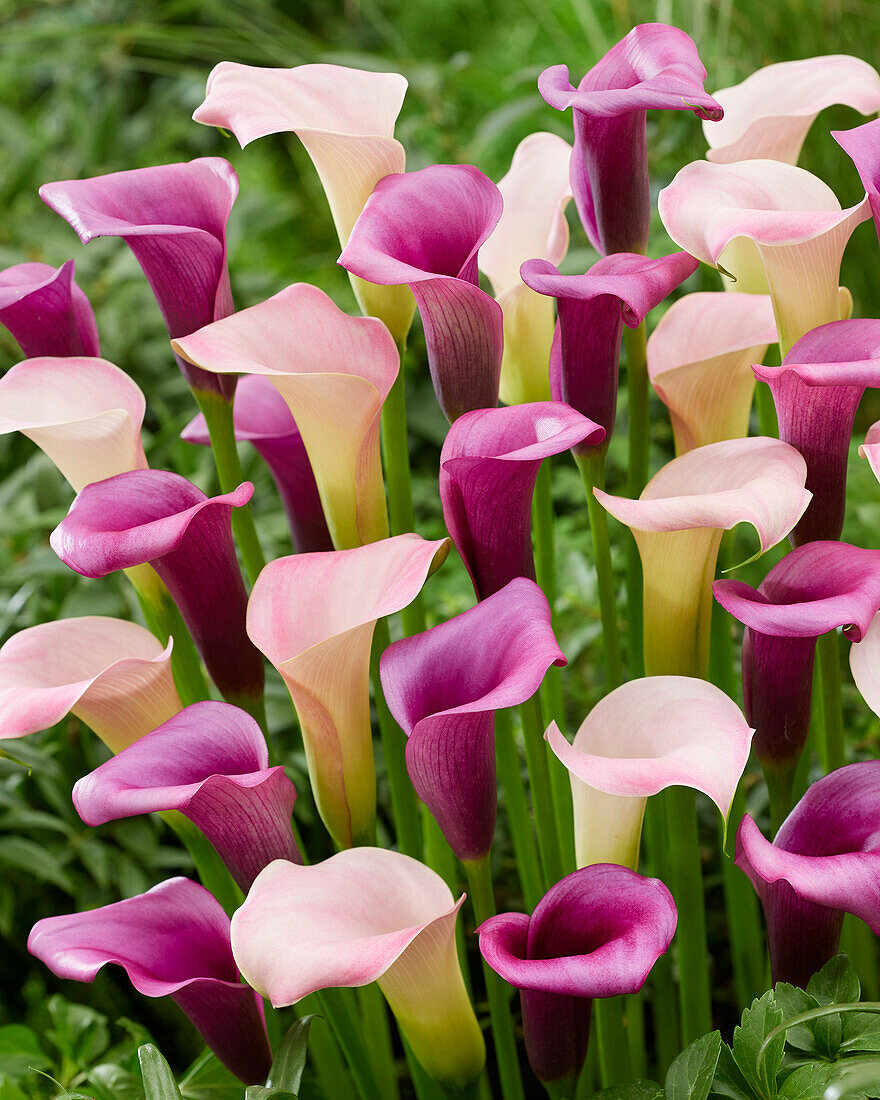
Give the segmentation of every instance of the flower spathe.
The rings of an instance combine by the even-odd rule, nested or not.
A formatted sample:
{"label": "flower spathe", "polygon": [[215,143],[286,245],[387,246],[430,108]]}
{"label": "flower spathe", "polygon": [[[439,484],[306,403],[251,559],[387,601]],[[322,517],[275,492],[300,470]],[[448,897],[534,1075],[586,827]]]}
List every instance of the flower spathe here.
{"label": "flower spathe", "polygon": [[231,924],[234,958],[247,980],[276,1006],[291,1005],[315,990],[338,986],[360,986],[378,982],[412,1050],[426,1072],[437,1081],[465,1084],[479,1075],[485,1060],[484,1041],[463,982],[455,945],[455,922],[462,899],[455,902],[447,884],[432,870],[402,853],[369,847],[340,852],[319,864],[305,867],[277,860],[261,873]]}
{"label": "flower spathe", "polygon": [[254,491],[247,481],[230,494],[209,498],[184,477],[166,471],[137,470],[88,485],[77,495],[66,517],[50,535],[50,544],[63,562],[83,576],[97,577],[145,563],[150,563],[167,586],[216,685],[227,700],[251,705],[262,696],[264,673],[262,658],[245,634],[246,595],[231,535],[231,509],[245,505]]}
{"label": "flower spathe", "polygon": [[526,1047],[531,1067],[542,1082],[570,1081],[572,1085],[583,1064],[588,1042],[592,999],[638,992],[658,958],[667,951],[677,925],[676,905],[664,884],[617,865],[597,864],[574,871],[551,888],[531,914],[505,913],[489,918],[478,928],[480,951],[491,968],[520,991]]}
{"label": "flower spathe", "polygon": [[178,712],[182,707],[171,672],[171,640],[165,648],[149,631],[135,623],[107,617],[89,616],[52,621],[28,628],[10,637],[0,650],[0,738],[16,738],[51,727],[71,712],[95,732],[112,752],[118,752]]}
{"label": "flower spathe", "polygon": [[713,124],[702,124],[708,146],[707,159],[718,164],[746,160],[767,159],[796,164],[805,138],[816,116],[829,105],[844,104],[867,116],[880,111],[880,76],[872,66],[858,58],[846,55],[827,55],[767,65],[753,73],[740,83],[714,92],[714,97],[724,110],[724,118]]}
{"label": "flower spathe", "polygon": [[116,366],[104,359],[77,357],[44,357],[29,359],[11,368],[0,380],[0,435],[15,431],[21,431],[46,453],[77,492],[91,482],[103,480],[116,474],[148,467],[141,440],[141,430],[145,409],[144,395],[134,381]]}
{"label": "flower spathe", "polygon": [[647,340],[647,365],[650,382],[669,411],[678,455],[699,446],[747,435],[755,383],[752,365],[763,358],[769,344],[776,342],[777,335],[771,300],[767,295],[697,292],[685,295],[670,306]]}
{"label": "flower spathe", "polygon": [[75,262],[71,260],[56,269],[45,263],[31,262],[14,265],[0,272],[0,323],[16,338],[26,358],[48,356],[100,356],[100,350],[96,321],[88,298],[74,280]]}
{"label": "flower spathe", "polygon": [[570,773],[574,808],[577,866],[611,863],[637,868],[642,822],[647,798],[671,786],[686,786],[701,791],[713,801],[726,822],[739,779],[745,769],[753,731],[734,702],[718,688],[702,679],[680,676],[653,676],[627,682],[604,697],[583,721],[571,746],[553,722],[544,736],[553,751]]}
{"label": "flower spathe", "polygon": [[844,766],[812,784],[781,827],[772,844],[764,838],[750,814],[744,815],[737,838],[736,864],[749,876],[761,901],[767,923],[773,981],[786,981],[804,988],[810,976],[837,952],[843,916],[847,911],[865,922],[875,934],[880,934],[880,846],[876,827],[880,810],[880,761],[868,761]]}
{"label": "flower spathe", "polygon": [[[83,180],[58,181],[41,186],[40,198],[72,225],[83,243],[102,236],[118,236],[129,246],[141,266],[160,307],[170,337],[184,336],[234,311],[227,267],[226,224],[238,191],[238,177],[228,162],[221,158],[207,157],[181,163],[129,170]],[[188,384],[196,391],[220,393],[226,400],[231,400],[236,380],[219,379],[199,371],[178,357],[178,363]]]}
{"label": "flower spathe", "polygon": [[416,792],[432,812],[456,855],[463,860],[479,860],[489,852],[494,835],[497,805],[494,736],[494,711],[522,703],[534,695],[551,665],[564,666],[566,662],[553,633],[549,603],[535,582],[518,577],[467,611],[420,634],[395,642],[383,653],[380,664],[382,686],[391,713],[408,737],[405,761]]}
{"label": "flower spathe", "polygon": [[104,965],[113,964],[123,968],[137,992],[149,997],[170,997],[185,1013],[220,1060],[246,1084],[264,1082],[272,1061],[260,1002],[253,990],[240,982],[230,943],[230,922],[219,903],[205,887],[180,876],[161,883],[145,893],[90,911],[42,919],[32,928],[27,949],[61,978],[91,983]]}
{"label": "flower spathe", "polygon": [[447,528],[469,572],[479,599],[484,599],[516,577],[535,578],[531,530],[532,496],[541,461],[578,445],[598,445],[605,437],[604,429],[562,402],[540,402],[500,408],[477,410],[464,414],[451,426],[441,450],[439,489]]}
{"label": "flower spathe", "polygon": [[880,149],[880,120],[876,119],[850,131],[832,131],[831,135],[853,161],[866,192],[879,240],[880,238]]}
{"label": "flower spathe", "polygon": [[379,182],[368,200],[338,261],[353,274],[382,285],[407,283],[416,298],[424,328],[431,377],[441,410],[451,423],[466,411],[497,405],[503,342],[502,307],[478,286],[478,251],[493,231],[502,214],[503,201],[497,186],[472,165],[434,165],[412,173],[387,176]]}
{"label": "flower spathe", "polygon": [[192,821],[211,842],[245,894],[260,871],[275,859],[301,861],[290,823],[296,792],[281,766],[269,767],[266,740],[257,722],[246,713],[226,703],[207,701],[192,704],[78,781],[72,791],[73,804],[84,822],[91,826],[144,813],[177,809]]}
{"label": "flower spathe", "polygon": [[415,599],[430,572],[447,556],[448,540],[429,542],[414,534],[406,534],[344,551],[304,554],[277,559],[265,567],[254,586],[248,606],[247,627],[250,638],[279,671],[289,691],[300,721],[313,793],[319,813],[337,846],[343,848],[372,841],[374,827],[376,794],[369,706],[369,663],[375,621],[402,609]]}
{"label": "flower spathe", "polygon": [[589,240],[602,255],[620,252],[645,253],[650,228],[650,199],[646,144],[646,110],[653,109],[692,111],[700,118],[716,120],[724,115],[721,106],[702,87],[707,74],[691,38],[676,27],[655,23],[636,26],[603,56],[574,89],[566,65],[553,66],[540,74],[537,87],[548,104],[558,110],[573,109],[575,143],[571,163],[571,185],[580,219]]}
{"label": "flower spathe", "polygon": [[564,211],[572,194],[568,176],[572,147],[555,133],[539,132],[524,138],[515,150],[508,173],[497,183],[504,204],[500,220],[480,250],[479,267],[488,277],[503,314],[503,350],[500,379],[500,398],[507,406],[550,399],[549,362],[555,324],[552,302],[525,285],[520,276],[520,265],[535,256],[558,266],[566,254],[570,235]]}
{"label": "flower spathe", "polygon": [[296,283],[263,302],[172,343],[181,356],[210,372],[266,375],[289,406],[303,440],[318,487],[329,530],[336,549],[347,549],[387,537],[388,525],[380,458],[379,433],[382,407],[399,370],[399,355],[387,328],[376,319],[349,317],[318,287]]}
{"label": "flower spathe", "polygon": [[659,195],[658,208],[665,228],[674,241],[702,262],[718,267],[735,280],[734,290],[771,294],[782,354],[786,353],[803,334],[816,326],[840,319],[852,301],[838,292],[841,257],[854,228],[871,215],[867,196],[855,206],[843,210],[834,194],[821,180],[800,168],[773,160],[750,160],[727,165],[698,161],[685,166]]}
{"label": "flower spathe", "polygon": [[[243,147],[259,137],[285,131],[295,133],[311,157],[326,194],[341,246],[346,246],[352,228],[378,181],[387,175],[405,172],[405,150],[394,137],[394,127],[408,86],[402,74],[374,72],[332,64],[309,64],[288,68],[266,68],[221,61],[208,76],[205,101],[194,111],[193,120],[232,131]],[[352,277],[352,285],[365,313],[381,318],[398,341],[406,337],[414,307],[412,297],[405,287],[379,287]]]}

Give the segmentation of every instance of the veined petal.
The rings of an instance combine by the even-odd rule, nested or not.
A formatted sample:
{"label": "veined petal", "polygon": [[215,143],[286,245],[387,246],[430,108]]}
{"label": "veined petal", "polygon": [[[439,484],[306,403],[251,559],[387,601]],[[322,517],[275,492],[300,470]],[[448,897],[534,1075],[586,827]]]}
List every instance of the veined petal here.
{"label": "veined petal", "polygon": [[57,356],[99,356],[100,352],[96,321],[87,296],[74,281],[75,262],[71,260],[56,269],[47,264],[31,262],[14,265],[0,272],[0,324],[6,327],[17,341],[26,357]]}
{"label": "veined petal", "polygon": [[173,343],[179,354],[207,371],[266,375],[288,403],[306,447],[336,549],[346,549],[387,537],[387,518],[379,450],[380,411],[400,368],[397,350],[385,326],[373,319],[353,318],[342,312],[321,290],[307,284],[294,284],[267,300]]}
{"label": "veined petal", "polygon": [[880,239],[880,152],[878,152],[878,138],[880,138],[880,120],[875,120],[849,131],[832,131],[831,135],[850,157],[855,165],[866,191],[879,239]]}
{"label": "veined petal", "polygon": [[84,617],[50,622],[29,628],[11,637],[0,649],[0,738],[20,737],[53,726],[71,711],[95,732],[113,752],[118,752],[178,712],[182,706],[172,677],[170,663],[172,640],[165,648],[148,630],[134,623],[106,617]]}
{"label": "veined petal", "polygon": [[116,474],[148,467],[140,436],[145,409],[144,395],[132,379],[117,367],[104,359],[79,357],[27,359],[10,369],[0,381],[0,435],[20,430],[45,452],[77,492],[91,482],[103,480]]}
{"label": "veined petal", "polygon": [[702,124],[708,146],[707,159],[717,164],[762,158],[796,164],[806,135],[819,112],[832,105],[844,104],[867,116],[880,112],[880,77],[873,67],[861,59],[846,55],[827,55],[766,65],[738,84],[715,92],[714,97],[724,110],[724,119],[710,125]]}

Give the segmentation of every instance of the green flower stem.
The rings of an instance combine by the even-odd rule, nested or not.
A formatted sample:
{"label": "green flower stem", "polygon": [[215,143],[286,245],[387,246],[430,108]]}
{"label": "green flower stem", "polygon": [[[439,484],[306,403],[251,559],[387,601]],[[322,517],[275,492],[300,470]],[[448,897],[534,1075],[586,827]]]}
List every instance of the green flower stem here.
{"label": "green flower stem", "polygon": [[[309,1033],[308,1044],[310,1057],[314,1064],[322,1094],[331,1097],[335,1100],[355,1100],[356,1092],[341,1051],[327,1020],[322,1017],[319,1021],[315,1021]],[[321,1007],[316,994],[311,994],[297,1003],[295,1012],[299,1018],[311,1014],[321,1015]]]}
{"label": "green flower stem", "polygon": [[646,1043],[644,1024],[644,995],[640,992],[624,996],[624,1009],[626,1033],[629,1050],[630,1071],[633,1076],[638,1078],[645,1077],[647,1070]]}
{"label": "green flower stem", "polygon": [[[220,486],[222,493],[232,492],[245,480],[237,449],[234,433],[232,404],[217,393],[198,390],[193,390],[194,397],[205,419],[209,434]],[[250,582],[254,583],[266,563],[260,546],[249,505],[232,509],[232,528],[241,553]]]}
{"label": "green flower stem", "polygon": [[[440,827],[428,808],[424,803],[420,803],[423,844],[423,862],[442,877],[456,897],[460,892],[460,864],[445,838]],[[467,950],[463,922],[457,921],[455,927],[456,947],[463,975],[469,994],[471,993],[470,973],[467,962]]]}
{"label": "green flower stem", "polygon": [[880,973],[878,967],[876,937],[866,924],[851,914],[845,914],[841,942],[841,948],[851,960],[860,980],[862,987],[869,999],[876,999],[880,992]]}
{"label": "green flower stem", "polygon": [[227,915],[231,916],[241,905],[245,897],[233,879],[218,853],[210,842],[192,821],[176,810],[160,811],[159,816],[175,833],[184,845],[191,856],[201,882],[217,899],[223,907]]}
{"label": "green flower stem", "polygon": [[601,1082],[603,1089],[627,1080],[631,1075],[629,1052],[623,1020],[623,997],[616,996],[607,998],[596,998],[593,1003],[593,1016],[598,1052]]}
{"label": "green flower stem", "polygon": [[351,990],[329,988],[316,993],[323,1014],[329,1023],[350,1068],[358,1092],[362,1100],[375,1100],[383,1095],[375,1075],[369,1055],[364,1045],[364,1030],[359,1016],[353,1009],[351,1003],[353,995]]}
{"label": "green flower stem", "polygon": [[378,985],[372,983],[358,989],[357,994],[360,1004],[363,1023],[363,1033],[372,1062],[375,1075],[382,1089],[381,1096],[390,1100],[398,1100],[399,1096],[398,1080],[395,1068],[390,1026],[386,1002]]}
{"label": "green flower stem", "polygon": [[822,704],[824,720],[818,731],[818,748],[822,770],[826,774],[844,765],[845,755],[842,712],[841,674],[838,636],[836,631],[831,631],[817,638],[817,656],[822,688]]}
{"label": "green flower stem", "polygon": [[520,710],[540,854],[546,881],[549,887],[559,881],[564,875],[554,807],[548,757],[549,750],[543,738],[544,728],[539,699],[536,695],[520,705]]}
{"label": "green flower stem", "polygon": [[[497,1063],[504,1100],[525,1100],[510,1007],[502,979],[483,960],[483,970],[487,993]],[[477,861],[464,862],[477,927],[496,913],[491,875],[490,859],[488,855]]]}
{"label": "green flower stem", "polygon": [[755,406],[757,411],[760,435],[778,438],[778,421],[775,406],[770,388],[767,383],[760,381],[756,383],[755,396]]}
{"label": "green flower stem", "polygon": [[497,770],[513,846],[524,903],[530,913],[534,910],[544,893],[544,887],[535,835],[523,780],[523,774],[515,742],[509,710],[498,710],[495,716],[495,738]]}
{"label": "green flower stem", "polygon": [[[607,513],[594,495],[593,487],[604,488],[605,453],[597,453],[592,456],[578,455],[576,460],[581,474],[587,498],[589,520],[594,553],[603,635],[606,672],[606,693],[621,685],[623,678],[619,634],[616,593],[611,556]],[[639,586],[638,603],[641,608],[641,586]]]}
{"label": "green flower stem", "polygon": [[428,1076],[413,1053],[405,1037],[401,1034],[402,1044],[413,1087],[418,1100],[483,1100],[492,1100],[485,1068],[478,1079],[460,1087],[452,1083],[441,1083]]}
{"label": "green flower stem", "polygon": [[395,824],[399,850],[418,860],[423,851],[417,798],[406,768],[405,757],[406,737],[393,718],[386,703],[379,675],[379,662],[381,655],[391,642],[387,620],[381,619],[376,622],[371,653],[370,669],[390,791],[393,817]]}
{"label": "green flower stem", "polygon": [[[646,329],[644,323],[634,329],[624,328],[624,345],[626,356],[629,417],[628,446],[629,462],[627,492],[630,497],[637,499],[647,482],[649,473],[650,439],[649,390],[646,355]],[[629,674],[631,679],[643,675],[642,635],[643,631],[642,572],[640,557],[634,539],[627,540],[627,561],[626,578]]]}

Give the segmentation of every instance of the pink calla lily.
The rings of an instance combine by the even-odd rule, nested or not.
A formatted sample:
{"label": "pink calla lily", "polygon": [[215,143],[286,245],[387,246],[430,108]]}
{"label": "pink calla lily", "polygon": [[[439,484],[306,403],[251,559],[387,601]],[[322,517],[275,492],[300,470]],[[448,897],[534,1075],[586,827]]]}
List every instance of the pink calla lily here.
{"label": "pink calla lily", "polygon": [[47,264],[31,262],[14,265],[0,272],[0,324],[7,328],[19,344],[25,357],[62,356],[79,356],[98,357],[100,353],[97,325],[89,300],[74,280],[74,261],[70,260],[56,269]]}
{"label": "pink calla lily", "polygon": [[831,135],[853,161],[865,188],[879,239],[880,239],[880,153],[878,153],[878,138],[880,138],[880,120],[876,119],[849,131],[832,131]]}
{"label": "pink calla lily", "polygon": [[859,446],[859,456],[867,460],[876,478],[880,482],[880,421],[876,421],[868,430],[863,444]]}
{"label": "pink calla lily", "polygon": [[867,704],[876,715],[880,716],[880,614],[876,614],[862,637],[854,637],[849,656],[851,670],[855,684]]}

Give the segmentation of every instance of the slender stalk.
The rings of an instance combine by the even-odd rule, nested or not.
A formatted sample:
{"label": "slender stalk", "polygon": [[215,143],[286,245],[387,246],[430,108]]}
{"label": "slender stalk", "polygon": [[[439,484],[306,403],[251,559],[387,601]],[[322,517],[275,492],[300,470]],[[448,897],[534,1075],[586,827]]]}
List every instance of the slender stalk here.
{"label": "slender stalk", "polygon": [[644,1023],[644,999],[641,991],[624,997],[624,1006],[626,1033],[629,1050],[630,1072],[635,1078],[644,1077],[647,1071],[646,1045]]}
{"label": "slender stalk", "polygon": [[392,717],[385,700],[379,675],[379,658],[390,643],[387,620],[381,618],[376,624],[371,654],[370,668],[389,785],[393,815],[399,850],[417,859],[422,855],[422,841],[417,797],[410,781],[405,762],[406,737]]}
{"label": "slender stalk", "polygon": [[394,1062],[391,1033],[386,1003],[380,989],[374,982],[357,990],[363,1021],[363,1030],[376,1077],[382,1088],[381,1095],[389,1100],[398,1100],[399,1094],[398,1082]]}
{"label": "slender stalk", "polygon": [[845,754],[842,713],[841,673],[838,635],[835,630],[819,637],[817,641],[817,657],[822,686],[822,702],[824,721],[817,736],[820,761],[825,774],[845,765]]}
{"label": "slender stalk", "polygon": [[549,768],[548,749],[543,737],[544,728],[539,699],[536,695],[519,706],[525,746],[540,854],[546,881],[550,886],[563,878],[563,867],[556,822]]}
{"label": "slender stalk", "polygon": [[[245,480],[237,449],[234,433],[232,404],[216,393],[197,390],[192,391],[206,422],[222,493],[230,493]],[[249,504],[232,510],[232,526],[251,584],[255,582],[265,564],[265,560],[257,535]]]}
{"label": "slender stalk", "polygon": [[[649,395],[646,353],[646,332],[644,323],[635,329],[624,328],[624,344],[626,353],[629,418],[628,452],[629,460],[627,491],[630,497],[637,498],[647,483],[649,472],[650,442]],[[626,544],[627,564],[626,577],[629,673],[631,679],[643,675],[643,642],[642,569],[637,546],[631,537]]]}
{"label": "slender stalk", "polygon": [[623,1022],[623,997],[597,998],[593,1003],[593,1021],[597,1043],[601,1082],[603,1089],[618,1084],[628,1079],[631,1075],[629,1052]]}
{"label": "slender stalk", "polygon": [[[308,1042],[310,1059],[314,1065],[320,1087],[324,1096],[332,1096],[334,1100],[355,1100],[356,1092],[336,1039],[326,1020],[322,1018],[320,1021],[316,1021],[309,1033]],[[310,1014],[321,1014],[321,1007],[315,994],[311,994],[297,1003],[296,1010],[298,1018]]]}
{"label": "slender stalk", "polygon": [[[504,1100],[525,1100],[509,1003],[501,978],[483,960],[483,970],[487,992],[496,1057]],[[490,858],[487,854],[482,860],[464,862],[477,927],[496,913],[491,875]]]}
{"label": "slender stalk", "polygon": [[545,892],[539,860],[538,850],[510,717],[509,710],[498,710],[495,716],[495,740],[497,769],[515,855],[519,879],[526,908],[532,912]]}
{"label": "slender stalk", "polygon": [[851,914],[845,914],[841,942],[841,948],[851,960],[859,977],[863,989],[868,999],[875,1000],[880,994],[880,973],[878,967],[876,936],[866,924]]}
{"label": "slender stalk", "polygon": [[192,858],[201,882],[219,901],[230,917],[241,905],[244,899],[244,895],[233,879],[218,853],[210,842],[192,821],[176,810],[161,811],[159,816],[175,833],[184,845]]}
{"label": "slender stalk", "polygon": [[375,1076],[370,1058],[364,1046],[361,1021],[351,1007],[349,991],[340,989],[325,989],[316,994],[322,1010],[347,1061],[361,1100],[374,1100],[383,1095]]}
{"label": "slender stalk", "polygon": [[[656,1056],[658,1067],[658,1076],[662,1079],[669,1066],[680,1050],[678,1004],[670,992],[675,987],[671,959],[668,953],[658,959],[650,975],[652,1016],[654,1027]],[[662,795],[648,799],[643,826],[643,846],[645,870],[649,874],[668,884],[671,880],[667,835],[666,808]]]}
{"label": "slender stalk", "polygon": [[767,383],[759,381],[756,385],[755,394],[755,404],[758,416],[760,435],[778,438],[778,421],[775,406],[770,388]]}

